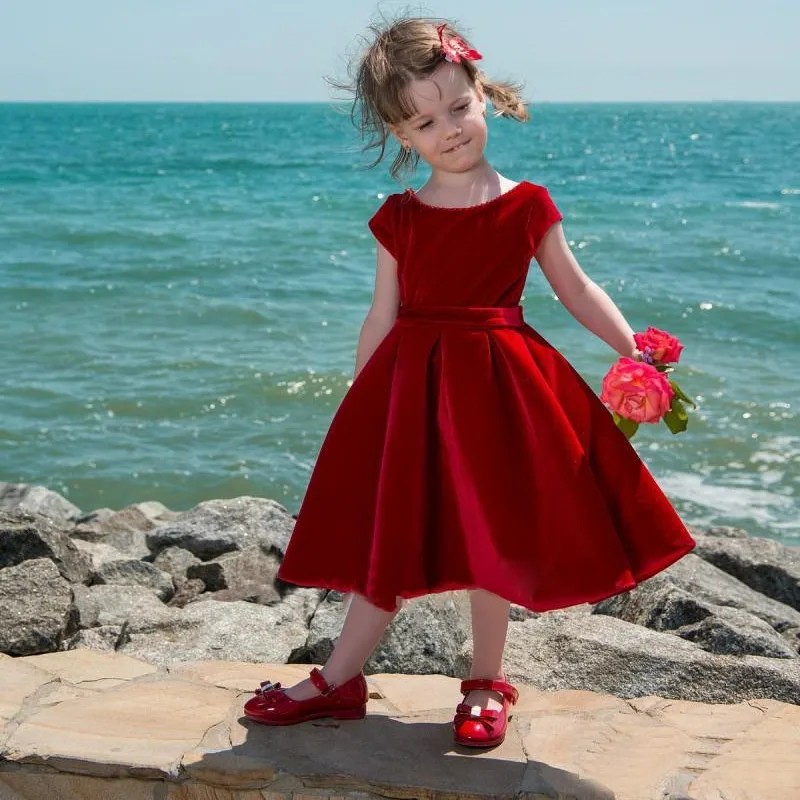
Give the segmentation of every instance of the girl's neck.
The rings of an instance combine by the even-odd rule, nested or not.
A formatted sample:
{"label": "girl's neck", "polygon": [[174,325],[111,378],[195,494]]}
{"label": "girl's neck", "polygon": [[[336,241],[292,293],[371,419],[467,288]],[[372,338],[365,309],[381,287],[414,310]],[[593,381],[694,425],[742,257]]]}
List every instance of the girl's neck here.
{"label": "girl's neck", "polygon": [[455,206],[467,206],[479,199],[496,196],[503,193],[511,182],[498,173],[484,159],[474,167],[467,171],[457,173],[438,170],[433,171],[428,181],[416,194],[422,200],[436,205]]}
{"label": "girl's neck", "polygon": [[491,166],[486,159],[484,157],[470,169],[462,172],[448,172],[444,170],[433,170],[429,179],[425,186],[427,191],[452,197],[467,196],[479,189],[489,187],[496,187],[499,182],[499,175]]}

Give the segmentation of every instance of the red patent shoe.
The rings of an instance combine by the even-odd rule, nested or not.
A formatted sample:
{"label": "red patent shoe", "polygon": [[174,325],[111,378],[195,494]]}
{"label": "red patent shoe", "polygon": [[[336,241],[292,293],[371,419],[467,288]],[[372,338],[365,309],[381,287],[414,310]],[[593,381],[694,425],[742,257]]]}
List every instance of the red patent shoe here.
{"label": "red patent shoe", "polygon": [[473,690],[492,690],[503,694],[503,709],[499,711],[487,709],[462,703],[458,704],[453,722],[454,741],[458,744],[473,747],[491,747],[503,742],[507,728],[509,705],[517,703],[518,693],[516,688],[506,681],[486,679],[470,679],[461,682],[460,692],[465,696]]}
{"label": "red patent shoe", "polygon": [[330,716],[339,719],[359,719],[365,716],[368,697],[368,689],[363,672],[338,686],[327,681],[318,668],[314,667],[310,673],[311,681],[321,693],[307,700],[294,700],[286,694],[280,683],[264,682],[255,691],[255,695],[244,704],[244,713],[250,720],[267,725],[289,725],[317,718]]}

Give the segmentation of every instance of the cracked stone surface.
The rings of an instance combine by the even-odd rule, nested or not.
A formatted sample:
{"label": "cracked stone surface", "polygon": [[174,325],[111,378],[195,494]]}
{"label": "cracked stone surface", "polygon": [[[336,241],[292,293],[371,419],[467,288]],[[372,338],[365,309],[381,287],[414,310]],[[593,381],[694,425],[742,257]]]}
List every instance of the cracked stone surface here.
{"label": "cracked stone surface", "polygon": [[504,744],[490,750],[472,750],[453,745],[450,722],[460,696],[458,679],[437,675],[376,674],[367,676],[370,693],[367,718],[353,721],[321,720],[277,728],[252,724],[241,715],[242,705],[258,682],[267,678],[288,685],[306,677],[311,665],[198,661],[158,667],[120,653],[78,649],[22,658],[0,658],[0,799],[29,800],[52,797],[67,800],[278,800],[411,798],[423,800],[471,800],[475,798],[566,798],[622,800],[794,800],[800,796],[800,706],[763,698],[722,705],[650,696],[626,699],[588,690],[548,690],[517,684],[520,693]]}

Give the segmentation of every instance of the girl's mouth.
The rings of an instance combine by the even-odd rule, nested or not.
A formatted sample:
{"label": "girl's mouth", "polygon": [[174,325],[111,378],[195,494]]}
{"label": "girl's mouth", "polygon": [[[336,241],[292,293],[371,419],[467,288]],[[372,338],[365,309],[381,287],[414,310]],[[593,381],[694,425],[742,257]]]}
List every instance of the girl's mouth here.
{"label": "girl's mouth", "polygon": [[443,152],[448,153],[455,152],[461,149],[472,140],[468,140],[465,142],[463,142],[456,146],[445,151]]}

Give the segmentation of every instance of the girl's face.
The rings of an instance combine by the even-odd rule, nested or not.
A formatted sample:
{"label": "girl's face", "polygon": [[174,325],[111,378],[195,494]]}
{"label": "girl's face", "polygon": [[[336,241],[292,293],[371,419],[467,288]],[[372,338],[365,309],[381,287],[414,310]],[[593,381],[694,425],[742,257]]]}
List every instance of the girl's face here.
{"label": "girl's face", "polygon": [[433,169],[454,172],[466,171],[482,160],[487,138],[484,97],[481,88],[472,84],[465,71],[460,65],[444,61],[427,79],[412,81],[408,90],[418,112],[414,116],[400,125],[389,127],[402,145],[411,145]]}

